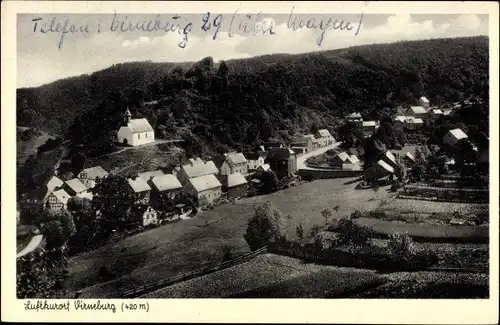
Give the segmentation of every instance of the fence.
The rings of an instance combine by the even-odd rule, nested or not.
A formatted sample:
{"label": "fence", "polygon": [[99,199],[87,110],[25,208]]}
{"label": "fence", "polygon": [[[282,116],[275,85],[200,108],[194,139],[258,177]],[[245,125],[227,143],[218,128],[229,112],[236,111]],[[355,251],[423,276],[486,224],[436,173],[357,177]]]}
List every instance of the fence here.
{"label": "fence", "polygon": [[323,179],[344,178],[362,176],[364,171],[360,170],[348,170],[320,169],[315,170],[309,169],[301,169],[296,172],[305,180],[310,179]]}
{"label": "fence", "polygon": [[185,281],[193,278],[203,276],[218,271],[228,268],[247,261],[259,255],[267,252],[267,246],[266,246],[249,253],[241,255],[240,256],[222,263],[212,266],[189,272],[183,273],[152,283],[124,291],[121,295],[122,298],[134,298],[159,289],[169,286],[178,282]]}

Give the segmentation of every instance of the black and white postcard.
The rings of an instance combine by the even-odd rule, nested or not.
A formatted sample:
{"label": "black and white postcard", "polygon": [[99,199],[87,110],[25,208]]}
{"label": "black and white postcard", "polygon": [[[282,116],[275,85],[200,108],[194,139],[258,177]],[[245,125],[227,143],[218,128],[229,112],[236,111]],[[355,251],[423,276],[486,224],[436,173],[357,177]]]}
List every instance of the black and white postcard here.
{"label": "black and white postcard", "polygon": [[498,318],[498,3],[489,2],[23,2],[2,2],[2,320],[123,320],[271,322],[494,323]]}

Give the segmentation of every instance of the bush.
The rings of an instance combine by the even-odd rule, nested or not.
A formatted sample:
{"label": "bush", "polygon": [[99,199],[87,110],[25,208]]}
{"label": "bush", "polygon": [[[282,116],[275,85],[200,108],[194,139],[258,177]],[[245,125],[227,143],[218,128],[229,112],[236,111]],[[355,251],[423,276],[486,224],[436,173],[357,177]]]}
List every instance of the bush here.
{"label": "bush", "polygon": [[319,225],[315,225],[311,228],[310,233],[310,237],[313,238],[323,229],[323,227]]}
{"label": "bush", "polygon": [[339,245],[343,245],[356,247],[360,247],[368,245],[369,241],[373,234],[369,228],[362,226],[360,226],[350,219],[343,219],[339,221],[336,231],[338,234],[337,239]]}
{"label": "bush", "polygon": [[246,232],[244,238],[250,247],[251,251],[256,250],[267,245],[268,243],[277,241],[281,239],[284,233],[283,224],[284,217],[282,213],[270,203],[265,203],[264,205],[260,205],[256,207],[254,216],[249,220]]}
{"label": "bush", "polygon": [[387,246],[389,253],[394,260],[404,262],[409,261],[413,259],[415,255],[415,250],[413,244],[412,238],[408,234],[404,233],[395,233],[390,235],[389,236],[389,241]]}

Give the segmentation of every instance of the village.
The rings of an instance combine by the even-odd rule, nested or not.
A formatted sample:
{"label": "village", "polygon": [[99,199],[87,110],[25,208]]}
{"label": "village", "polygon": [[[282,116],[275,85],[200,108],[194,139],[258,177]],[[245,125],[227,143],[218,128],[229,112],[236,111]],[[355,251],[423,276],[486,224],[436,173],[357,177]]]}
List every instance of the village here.
{"label": "village", "polygon": [[[364,166],[364,161],[354,154],[348,154],[349,148],[343,149],[327,128],[295,138],[289,145],[270,142],[264,143],[253,152],[226,152],[223,160],[215,161],[192,157],[181,163],[168,174],[159,169],[138,173],[126,180],[134,195],[134,204],[128,211],[127,227],[154,227],[165,223],[194,216],[198,209],[205,210],[240,198],[269,193],[295,185],[298,181],[311,180],[318,178],[360,177],[358,188],[371,188],[391,184],[394,191],[398,190],[400,197],[414,198],[445,197],[463,200],[472,196],[485,200],[488,190],[475,188],[457,188],[453,185],[460,177],[453,174],[453,151],[461,142],[469,142],[467,134],[459,128],[449,130],[443,138],[441,144],[448,154],[442,163],[447,172],[439,176],[440,182],[425,179],[421,170],[426,151],[417,145],[406,144],[398,148],[387,150],[377,158],[372,166]],[[75,178],[62,180],[55,174],[47,184],[46,194],[40,203],[44,209],[56,211],[68,210],[68,202],[74,198],[92,200],[96,194],[93,188],[111,174],[100,166],[90,166],[81,170]],[[418,106],[397,109],[396,115],[392,117],[394,129],[399,128],[411,134],[434,122],[442,116],[451,115],[468,101],[452,103],[446,108],[431,106],[426,97],[420,97]],[[155,144],[155,131],[145,118],[134,119],[128,108],[123,117],[123,126],[118,130],[116,141],[123,145],[134,148]],[[346,115],[344,123],[352,129],[360,130],[365,138],[372,136],[380,127],[380,121],[367,121],[357,112]],[[478,170],[487,171],[484,167],[488,159],[488,152],[471,145],[478,159],[468,162],[479,166]],[[96,218],[100,217],[100,211],[96,211]],[[455,221],[464,224],[467,220]],[[327,158],[319,162],[318,157]]]}

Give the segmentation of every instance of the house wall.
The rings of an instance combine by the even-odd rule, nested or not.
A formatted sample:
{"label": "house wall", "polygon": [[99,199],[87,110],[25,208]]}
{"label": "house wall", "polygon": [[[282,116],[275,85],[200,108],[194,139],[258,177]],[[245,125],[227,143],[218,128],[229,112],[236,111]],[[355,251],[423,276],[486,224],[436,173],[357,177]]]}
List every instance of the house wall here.
{"label": "house wall", "polygon": [[143,192],[135,193],[135,204],[149,204],[150,200],[150,191],[145,191]]}
{"label": "house wall", "polygon": [[219,186],[214,188],[205,190],[201,192],[197,193],[198,200],[199,204],[199,206],[202,206],[207,205],[212,203],[217,199],[221,197],[222,193],[222,191],[221,186]]}
{"label": "house wall", "polygon": [[240,196],[244,195],[248,187],[248,185],[246,184],[242,184],[240,185],[228,188],[227,194],[229,198],[242,197]]}
{"label": "house wall", "polygon": [[157,211],[156,211],[150,207],[149,207],[147,211],[144,214],[141,221],[142,226],[155,225],[158,223],[158,215]]}
{"label": "house wall", "polygon": [[135,133],[133,136],[133,146],[136,146],[145,144],[150,143],[155,141],[154,136],[154,131],[151,131],[147,132]]}
{"label": "house wall", "polygon": [[117,141],[120,143],[124,143],[125,138],[128,145],[133,146],[133,135],[131,131],[128,127],[125,126],[121,126],[117,134]]}
{"label": "house wall", "polygon": [[259,157],[259,159],[255,160],[248,160],[248,164],[247,165],[248,170],[255,170],[260,166],[264,164],[264,159],[263,157]]}
{"label": "house wall", "polygon": [[184,169],[185,168],[181,168],[178,174],[177,173],[177,177],[179,181],[182,185],[186,184],[189,179],[189,178]]}
{"label": "house wall", "polygon": [[227,160],[225,161],[224,161],[220,169],[220,174],[223,175],[228,175],[232,173],[231,170],[231,166],[229,164]]}
{"label": "house wall", "polygon": [[[43,202],[43,209],[49,209],[54,211],[65,210],[67,209],[67,205],[59,201],[55,195],[51,194],[47,197],[47,198],[45,202]],[[47,203],[48,203],[48,207],[47,208]]]}

